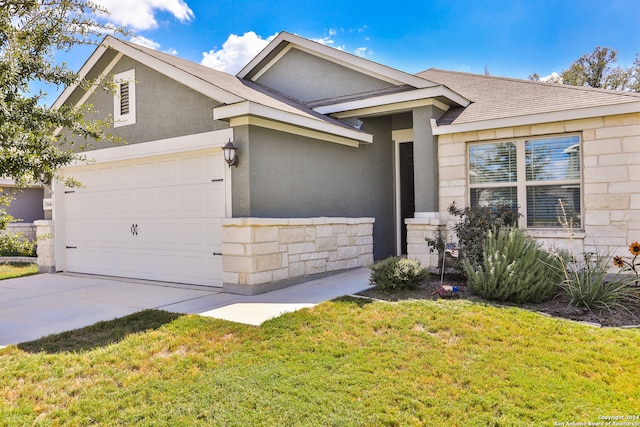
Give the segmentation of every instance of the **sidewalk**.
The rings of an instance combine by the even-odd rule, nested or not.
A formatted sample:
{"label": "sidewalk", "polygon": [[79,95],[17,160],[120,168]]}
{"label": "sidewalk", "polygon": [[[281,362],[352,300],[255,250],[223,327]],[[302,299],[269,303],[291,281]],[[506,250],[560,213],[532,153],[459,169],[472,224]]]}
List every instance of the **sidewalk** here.
{"label": "sidewalk", "polygon": [[0,346],[15,344],[40,338],[45,336],[91,325],[99,321],[110,320],[147,309],[159,309],[173,312],[194,314],[254,325],[259,325],[269,319],[285,313],[312,306],[340,296],[356,293],[367,288],[370,270],[363,268],[358,268],[275,291],[253,296],[245,296],[221,292],[219,288],[214,288],[106,277],[62,274],[42,274],[0,281]]}

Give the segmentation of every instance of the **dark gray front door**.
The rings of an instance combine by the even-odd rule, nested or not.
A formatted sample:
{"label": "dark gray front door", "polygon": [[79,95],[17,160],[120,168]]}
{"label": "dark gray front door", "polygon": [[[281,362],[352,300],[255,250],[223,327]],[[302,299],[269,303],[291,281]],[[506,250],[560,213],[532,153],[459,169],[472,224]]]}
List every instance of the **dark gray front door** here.
{"label": "dark gray front door", "polygon": [[404,222],[405,218],[413,218],[415,211],[414,176],[413,142],[399,144],[400,193],[401,237],[401,244],[402,254],[407,254],[407,234]]}

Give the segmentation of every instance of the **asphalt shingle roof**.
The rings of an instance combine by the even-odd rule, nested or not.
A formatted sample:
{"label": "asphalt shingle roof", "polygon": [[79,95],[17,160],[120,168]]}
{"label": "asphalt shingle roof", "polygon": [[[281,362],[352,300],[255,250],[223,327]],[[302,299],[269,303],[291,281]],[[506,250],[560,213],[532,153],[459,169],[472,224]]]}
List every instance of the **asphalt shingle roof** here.
{"label": "asphalt shingle roof", "polygon": [[468,123],[487,120],[508,118],[553,112],[559,112],[592,107],[617,105],[627,103],[640,102],[640,94],[550,83],[544,83],[525,80],[432,69],[428,69],[415,75],[442,84],[473,102],[465,109],[452,109],[437,121],[439,125]]}
{"label": "asphalt shingle roof", "polygon": [[119,40],[132,48],[151,56],[223,90],[233,94],[245,100],[282,111],[325,122],[353,130],[353,127],[339,120],[316,112],[302,103],[290,98],[285,95],[253,82],[241,79],[233,75],[220,71],[168,54],[149,49],[133,43]]}

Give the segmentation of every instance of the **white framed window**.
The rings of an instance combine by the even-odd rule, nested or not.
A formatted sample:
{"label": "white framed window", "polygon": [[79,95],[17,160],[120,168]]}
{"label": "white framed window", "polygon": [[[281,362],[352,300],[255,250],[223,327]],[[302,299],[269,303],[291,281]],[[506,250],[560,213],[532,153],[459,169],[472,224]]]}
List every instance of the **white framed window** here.
{"label": "white framed window", "polygon": [[132,69],[115,75],[114,78],[114,82],[116,86],[116,90],[114,96],[114,111],[113,115],[114,119],[114,127],[118,127],[135,124],[136,120],[135,75],[135,70]]}
{"label": "white framed window", "polygon": [[581,228],[581,160],[580,151],[581,141],[579,135],[563,135],[554,137],[544,138],[517,139],[509,141],[470,144],[468,148],[469,172],[468,171],[470,206],[485,206],[506,205],[518,210],[522,215],[519,226],[530,228],[562,228],[560,220],[564,215],[570,220],[574,228]]}

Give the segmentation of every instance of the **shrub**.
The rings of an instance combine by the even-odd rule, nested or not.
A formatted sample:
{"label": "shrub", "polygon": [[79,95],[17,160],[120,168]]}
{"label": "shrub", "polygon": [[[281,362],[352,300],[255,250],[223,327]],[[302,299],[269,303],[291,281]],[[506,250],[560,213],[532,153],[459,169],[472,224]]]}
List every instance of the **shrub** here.
{"label": "shrub", "polygon": [[618,273],[610,277],[608,271],[612,258],[609,254],[602,256],[597,254],[585,254],[584,261],[580,266],[573,258],[571,263],[562,261],[562,270],[564,277],[561,287],[569,298],[569,305],[583,306],[591,310],[596,309],[602,310],[623,309],[640,303],[638,289],[635,285],[637,277]]}
{"label": "shrub", "polygon": [[486,299],[504,302],[524,303],[533,302],[540,302],[550,298],[555,292],[563,277],[554,256],[542,250],[539,244],[521,230],[516,228],[512,228],[498,233],[490,232],[484,242],[483,249],[484,255],[482,263],[477,265],[471,260],[465,260],[463,264],[468,281],[469,291]]}
{"label": "shrub", "polygon": [[0,235],[0,256],[35,256],[35,244],[24,237],[23,233],[8,233]]}
{"label": "shrub", "polygon": [[370,276],[370,284],[381,290],[390,290],[415,288],[428,277],[428,272],[417,260],[395,257],[390,257],[371,267],[372,272]]}
{"label": "shrub", "polygon": [[[483,260],[483,243],[488,234],[492,229],[497,231],[503,227],[516,227],[519,216],[518,212],[511,207],[506,205],[468,207],[460,210],[453,202],[448,209],[451,215],[460,219],[453,227],[459,243],[459,257],[452,260],[451,265],[458,273],[466,275],[463,264],[467,261],[476,266],[481,264]],[[425,238],[427,244],[431,247],[431,251],[436,250],[440,253],[444,251],[445,243],[442,234],[439,230],[434,238]]]}

